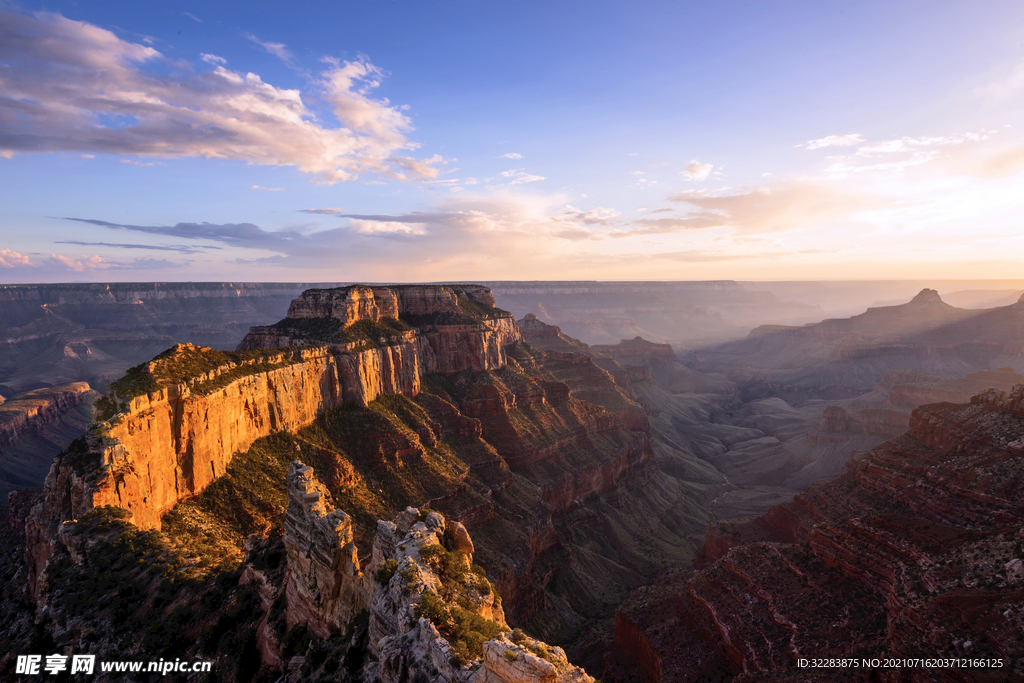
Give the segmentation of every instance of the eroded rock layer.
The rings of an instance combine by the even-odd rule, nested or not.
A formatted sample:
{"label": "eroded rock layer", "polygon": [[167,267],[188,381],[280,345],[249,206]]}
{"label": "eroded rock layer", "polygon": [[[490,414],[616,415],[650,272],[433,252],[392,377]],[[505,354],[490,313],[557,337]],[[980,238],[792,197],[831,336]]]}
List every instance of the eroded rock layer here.
{"label": "eroded rock layer", "polygon": [[[324,322],[319,313],[330,312],[328,320],[348,341],[317,337],[317,325],[302,327],[303,340],[273,339],[302,347],[268,352],[243,341],[243,351],[227,354],[189,345],[179,345],[110,385],[97,410],[101,422],[74,454],[56,458],[44,485],[46,501],[33,515],[29,537],[37,539],[35,577],[43,570],[38,562],[47,556],[45,539],[52,538],[62,520],[79,518],[95,506],[114,505],[129,511],[133,522],[142,529],[159,528],[161,516],[179,501],[199,493],[224,472],[235,453],[247,449],[259,438],[308,425],[327,408],[343,405],[365,405],[384,394],[417,395],[422,375],[430,372],[446,374],[500,368],[505,361],[501,345],[519,338],[512,318],[496,308],[484,288],[410,287],[403,289],[355,286],[333,290],[311,290],[292,305],[304,321]],[[358,326],[401,314],[405,305],[420,325],[364,329]],[[254,331],[252,339],[267,340]]]}
{"label": "eroded rock layer", "polygon": [[[703,554],[705,569],[664,578],[661,585],[636,593],[620,612],[616,638],[620,659],[658,681],[694,680],[710,670],[737,680],[805,680],[796,663],[802,658],[970,658],[1001,662],[978,672],[939,666],[820,673],[815,680],[847,680],[851,676],[887,681],[1016,680],[1024,674],[1024,584],[1019,570],[1024,552],[1024,417],[1024,384],[1009,392],[985,391],[966,404],[934,403],[914,410],[908,432],[850,459],[845,472],[813,486],[790,503],[775,507],[754,521],[718,524],[709,528]],[[649,616],[664,613],[668,628]]]}

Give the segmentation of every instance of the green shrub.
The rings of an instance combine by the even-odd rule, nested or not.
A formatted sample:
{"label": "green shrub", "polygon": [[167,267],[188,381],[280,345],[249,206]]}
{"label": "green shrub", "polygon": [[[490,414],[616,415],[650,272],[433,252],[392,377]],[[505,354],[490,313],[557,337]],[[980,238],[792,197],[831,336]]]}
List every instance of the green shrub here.
{"label": "green shrub", "polygon": [[375,573],[375,578],[377,582],[383,585],[387,585],[396,572],[398,567],[397,561],[389,558],[384,563]]}
{"label": "green shrub", "polygon": [[453,660],[458,659],[460,664],[482,655],[482,647],[485,642],[502,634],[502,627],[497,623],[456,605],[448,604],[432,591],[427,590],[414,610],[417,618],[423,617],[432,622],[438,630],[448,641],[454,654]]}

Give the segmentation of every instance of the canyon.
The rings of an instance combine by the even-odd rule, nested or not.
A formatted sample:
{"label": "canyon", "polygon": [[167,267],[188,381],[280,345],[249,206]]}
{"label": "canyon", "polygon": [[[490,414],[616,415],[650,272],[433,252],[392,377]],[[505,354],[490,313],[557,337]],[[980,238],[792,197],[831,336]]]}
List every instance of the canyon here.
{"label": "canyon", "polygon": [[841,473],[810,486],[804,493],[752,520],[716,523],[709,527],[696,572],[682,568],[634,594],[619,611],[614,641],[623,666],[614,680],[630,680],[630,668],[655,681],[716,679],[790,681],[809,680],[797,664],[798,658],[927,657],[1000,659],[1000,668],[965,671],[947,667],[817,671],[813,680],[1016,680],[1024,674],[1022,587],[1017,569],[1024,553],[1024,525],[1020,462],[1024,452],[1023,384],[1007,392],[988,390],[963,403],[934,403],[914,409],[908,431],[867,451],[856,452]]}
{"label": "canyon", "polygon": [[[12,492],[2,542],[21,558],[6,567],[12,582],[0,607],[12,626],[0,633],[3,645],[136,651],[145,642],[170,656],[215,655],[232,678],[283,675],[289,680],[398,680],[411,675],[466,681],[588,680],[570,661],[608,680],[697,680],[696,676],[783,676],[789,661],[772,639],[779,614],[813,632],[828,615],[811,604],[805,586],[855,596],[866,605],[843,629],[863,651],[892,647],[871,634],[889,613],[875,602],[881,589],[844,562],[863,538],[909,534],[910,522],[863,523],[837,540],[814,530],[821,520],[844,529],[841,511],[819,519],[800,508],[810,495],[824,511],[841,496],[815,493],[915,429],[936,400],[962,403],[991,388],[985,404],[1016,415],[1018,304],[973,312],[948,306],[930,289],[906,303],[808,326],[754,329],[745,339],[681,350],[664,336],[609,339],[614,324],[582,340],[528,311],[518,320],[498,306],[498,295],[523,305],[548,285],[525,283],[494,291],[482,285],[363,285],[307,289],[287,303],[285,318],[255,320],[233,350],[180,341],[105,383],[102,398],[86,384],[12,392],[9,448],[51,430],[65,438],[39,492]],[[434,619],[417,616],[426,587],[435,592],[453,559],[419,561],[420,549],[435,546],[470,557],[462,586],[439,603],[426,599]],[[728,601],[744,580],[757,600],[797,605],[802,622],[772,606],[754,621],[771,643],[765,652],[746,631],[748,614]],[[739,307],[750,292],[728,284],[691,286]],[[989,442],[969,435],[996,412],[976,423],[946,427],[976,450]],[[564,283],[554,294],[597,298],[603,285]],[[961,365],[974,328],[990,353]],[[33,413],[20,397],[39,392],[57,397]],[[800,587],[769,574],[781,568],[808,579]],[[776,599],[759,581],[802,594]],[[92,576],[94,566],[119,567],[118,578]],[[495,637],[466,636],[462,622],[475,624]],[[92,409],[97,419],[80,439],[88,418],[66,419]],[[416,565],[379,596],[406,561]],[[687,288],[651,285],[664,298]],[[614,285],[634,297],[646,290]],[[754,296],[770,311],[777,300]],[[186,614],[185,604],[210,605]]]}
{"label": "canyon", "polygon": [[733,379],[756,380],[797,397],[846,398],[870,391],[886,371],[913,370],[952,378],[1004,366],[1024,372],[1024,346],[1016,332],[1024,321],[1024,295],[1011,305],[987,309],[961,309],[945,303],[934,289],[925,288],[906,304],[873,308],[852,318],[827,320],[798,327],[775,325],[757,327],[744,339],[692,352],[687,360],[697,369],[726,372]]}
{"label": "canyon", "polygon": [[[331,495],[349,511],[353,543],[365,549],[381,534],[377,520],[411,505],[432,508],[469,529],[477,558],[516,623],[536,637],[572,646],[571,656],[596,661],[615,608],[630,591],[676,563],[690,560],[705,522],[703,487],[668,475],[654,464],[644,409],[587,355],[550,352],[524,343],[512,316],[495,308],[486,288],[456,286],[360,287],[308,292],[291,305],[289,316],[272,326],[255,326],[234,353],[182,344],[131,370],[95,404],[98,422],[54,460],[40,499],[21,522],[28,553],[26,583],[37,609],[60,612],[69,604],[63,595],[71,567],[83,552],[80,529],[115,525],[181,549],[200,575],[213,578],[222,567],[249,572],[252,534],[283,544],[294,525],[286,514],[284,541],[273,535],[286,477],[266,479],[278,464],[301,456],[316,467]],[[323,605],[286,580],[287,614],[323,612]],[[342,623],[287,617],[277,642],[301,621],[313,638]],[[255,642],[265,666],[282,666],[265,631]],[[258,461],[261,485],[227,494]],[[323,575],[310,555],[305,561],[288,554],[287,566],[308,566],[307,577]],[[90,629],[52,624],[50,634],[70,629],[81,646]],[[349,553],[351,568],[372,560]]]}

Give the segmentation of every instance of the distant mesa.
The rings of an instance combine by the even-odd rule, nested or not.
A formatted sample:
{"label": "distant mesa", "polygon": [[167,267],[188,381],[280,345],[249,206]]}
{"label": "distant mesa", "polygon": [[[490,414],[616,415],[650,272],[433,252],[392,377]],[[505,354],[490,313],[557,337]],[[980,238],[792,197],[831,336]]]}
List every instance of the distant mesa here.
{"label": "distant mesa", "polygon": [[911,303],[915,303],[919,304],[924,303],[944,303],[937,291],[933,289],[925,288],[912,299]]}

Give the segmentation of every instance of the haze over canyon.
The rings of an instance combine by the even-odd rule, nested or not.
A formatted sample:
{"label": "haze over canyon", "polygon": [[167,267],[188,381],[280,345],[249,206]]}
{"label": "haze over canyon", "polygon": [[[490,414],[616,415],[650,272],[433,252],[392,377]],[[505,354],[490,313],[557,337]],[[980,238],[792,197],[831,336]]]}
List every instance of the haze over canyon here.
{"label": "haze over canyon", "polygon": [[[33,651],[214,660],[217,680],[478,681],[807,680],[800,658],[937,656],[1000,659],[1001,670],[894,669],[817,671],[815,680],[1011,680],[1022,674],[1019,643],[1024,636],[1019,395],[1024,389],[1024,282],[791,284],[722,282],[516,282],[433,285],[174,284],[6,286],[1,292],[4,327],[0,457],[5,497],[4,672],[13,671],[15,653]],[[853,308],[864,301],[855,315],[823,319],[823,312]]]}

